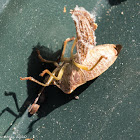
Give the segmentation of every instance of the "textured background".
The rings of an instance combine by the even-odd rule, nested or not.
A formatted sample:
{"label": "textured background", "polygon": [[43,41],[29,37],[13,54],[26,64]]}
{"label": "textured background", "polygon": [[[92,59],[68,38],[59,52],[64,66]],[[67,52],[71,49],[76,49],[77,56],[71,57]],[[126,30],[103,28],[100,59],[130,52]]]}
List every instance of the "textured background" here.
{"label": "textured background", "polygon": [[[11,136],[14,139],[19,137],[24,139],[27,138],[33,138],[36,140],[77,140],[132,140],[136,140],[140,139],[140,85],[140,53],[139,42],[140,38],[139,33],[140,18],[139,14],[140,4],[140,0],[85,0],[69,1],[63,0],[59,1],[53,0],[1,0],[0,3],[0,92],[1,96],[0,101],[0,139],[7,139]],[[48,59],[55,60],[60,53],[63,42],[67,37],[75,36],[75,27],[70,14],[69,15],[69,10],[74,8],[76,5],[81,6],[93,13],[96,14],[96,22],[98,25],[98,29],[96,30],[97,44],[103,44],[108,43],[121,44],[123,48],[116,62],[104,73],[100,77],[93,81],[89,82],[76,90],[75,93],[79,93],[80,100],[72,100],[71,96],[66,95],[57,88],[55,87],[49,87],[45,89],[46,100],[38,115],[29,116],[27,112],[27,107],[35,98],[40,88],[37,84],[30,82],[20,81],[19,77],[23,77],[29,75],[33,76],[41,81],[44,80],[37,75],[46,67],[52,69],[50,65],[41,64],[36,55],[35,48],[40,49],[42,55]],[[67,49],[66,56],[69,53],[71,44],[69,42]],[[66,6],[67,12],[63,13],[64,6]]]}

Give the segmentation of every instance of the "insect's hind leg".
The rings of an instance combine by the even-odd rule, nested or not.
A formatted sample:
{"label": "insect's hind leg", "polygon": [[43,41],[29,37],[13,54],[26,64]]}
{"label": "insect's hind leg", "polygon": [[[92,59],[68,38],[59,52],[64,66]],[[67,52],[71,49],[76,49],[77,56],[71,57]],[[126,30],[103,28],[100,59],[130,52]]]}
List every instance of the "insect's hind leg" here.
{"label": "insect's hind leg", "polygon": [[57,62],[44,59],[41,55],[39,50],[36,50],[38,55],[38,58],[43,62],[48,63],[52,63],[56,66],[60,66],[59,65]]}
{"label": "insect's hind leg", "polygon": [[97,65],[103,58],[107,59],[107,57],[103,56],[101,56],[95,64],[90,68],[81,64],[77,63],[73,60],[73,64],[79,68],[84,69],[82,70],[90,71],[94,69]]}
{"label": "insect's hind leg", "polygon": [[64,56],[66,48],[68,42],[74,40],[76,38],[74,37],[70,37],[72,38],[67,38],[64,42],[64,44],[62,52],[60,61],[63,62],[65,60],[67,59],[65,58],[64,57]]}

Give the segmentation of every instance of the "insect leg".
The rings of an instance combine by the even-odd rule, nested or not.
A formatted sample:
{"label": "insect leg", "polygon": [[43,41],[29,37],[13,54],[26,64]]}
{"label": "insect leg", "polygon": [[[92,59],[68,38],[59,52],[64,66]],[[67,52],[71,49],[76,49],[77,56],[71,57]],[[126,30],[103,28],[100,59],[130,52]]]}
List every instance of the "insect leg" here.
{"label": "insect leg", "polygon": [[68,64],[67,62],[66,64],[64,64],[62,68],[60,70],[58,74],[58,76],[56,76],[47,69],[43,71],[40,75],[40,76],[44,76],[45,73],[49,74],[51,76],[56,80],[60,80],[62,77],[65,69]]}
{"label": "insect leg", "polygon": [[82,70],[90,71],[94,69],[97,65],[103,58],[107,59],[107,57],[103,56],[101,56],[97,62],[94,64],[96,65],[94,65],[90,68],[88,68],[88,67],[81,64],[77,63],[73,60],[73,64],[79,68],[84,69]]}
{"label": "insect leg", "polygon": [[44,59],[41,55],[39,50],[36,50],[39,58],[42,62],[48,63],[52,63],[56,66],[60,66],[59,65],[57,62]]}
{"label": "insect leg", "polygon": [[74,37],[70,38],[67,38],[64,42],[63,50],[61,56],[60,62],[61,60],[61,62],[66,60],[66,58],[64,58],[64,56],[66,48],[68,42],[74,40],[76,38]]}
{"label": "insect leg", "polygon": [[74,41],[74,42],[71,48],[71,59],[73,59],[73,50],[76,44],[77,40],[77,37]]}
{"label": "insect leg", "polygon": [[[26,77],[22,78],[21,76],[20,80],[29,80],[34,82],[45,87],[50,85],[53,80],[53,76],[50,76],[48,80],[45,84],[40,82],[32,77]],[[55,75],[56,71],[57,73],[58,68],[56,68],[52,73],[52,75]]]}

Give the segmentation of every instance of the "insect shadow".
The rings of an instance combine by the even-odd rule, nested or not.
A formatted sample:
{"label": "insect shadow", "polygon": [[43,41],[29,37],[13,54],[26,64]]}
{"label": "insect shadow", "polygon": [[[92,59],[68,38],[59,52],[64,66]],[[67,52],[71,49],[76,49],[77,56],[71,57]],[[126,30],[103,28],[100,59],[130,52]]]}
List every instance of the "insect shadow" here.
{"label": "insect shadow", "polygon": [[[33,129],[33,125],[43,117],[45,117],[55,109],[69,102],[74,99],[74,97],[79,95],[85,90],[89,87],[89,85],[93,83],[97,78],[95,80],[89,81],[85,84],[77,88],[74,92],[69,95],[66,94],[57,87],[55,86],[50,86],[46,87],[42,93],[41,97],[40,95],[39,103],[41,106],[38,111],[37,114],[38,118],[29,124],[31,125],[28,126],[28,130],[26,134],[30,133]],[[33,46],[33,49],[31,54],[28,59],[28,63],[27,76],[31,76],[40,81],[43,82],[44,78],[40,77],[39,75],[44,69],[48,69],[51,71],[56,67],[52,64],[48,63],[42,63],[38,57],[36,50],[39,50],[44,59],[55,61],[59,60],[59,59],[61,55],[62,49],[61,49],[54,53],[51,50],[44,46],[41,46],[39,43],[35,46]],[[8,107],[7,107],[1,111],[0,116],[6,111],[15,116],[15,119],[9,127],[4,133],[3,136],[7,134],[7,133],[14,124],[18,118],[20,118],[24,113],[30,104],[32,104],[40,91],[42,87],[42,86],[30,81],[27,81],[27,92],[28,96],[27,98],[21,107],[19,109],[18,100],[16,96],[16,93],[12,92],[4,92],[5,96],[12,96],[14,100],[16,108],[18,113],[16,113]],[[32,117],[30,116],[32,115],[28,114],[29,117]]]}
{"label": "insect shadow", "polygon": [[4,94],[6,96],[12,96],[14,100],[17,111],[17,113],[16,113],[9,107],[7,107],[1,111],[0,116],[6,112],[8,112],[14,116],[15,116],[15,118],[12,123],[11,125],[10,123],[10,125],[4,133],[3,136],[5,136],[12,126],[13,126],[17,119],[21,117],[26,110],[29,105],[29,103],[30,103],[28,98],[26,99],[21,108],[20,108],[18,104],[18,100],[16,96],[16,93],[12,92],[9,92],[5,91]]}
{"label": "insect shadow", "polygon": [[121,2],[127,1],[125,0],[108,0],[109,4],[112,6],[121,4]]}

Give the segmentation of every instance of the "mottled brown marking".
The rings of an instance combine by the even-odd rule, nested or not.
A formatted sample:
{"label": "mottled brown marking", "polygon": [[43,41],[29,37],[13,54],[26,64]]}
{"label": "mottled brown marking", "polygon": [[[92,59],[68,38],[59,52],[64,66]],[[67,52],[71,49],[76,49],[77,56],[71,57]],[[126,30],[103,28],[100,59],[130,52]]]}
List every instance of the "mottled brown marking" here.
{"label": "mottled brown marking", "polygon": [[78,55],[79,55],[79,58],[81,62],[85,60],[83,59],[86,59],[86,57],[89,47],[94,47],[96,44],[94,32],[96,29],[97,28],[97,24],[95,24],[93,14],[92,16],[89,12],[82,8],[77,7],[71,12],[72,14],[72,16],[76,26],[76,30],[77,36],[78,41],[76,46]]}

